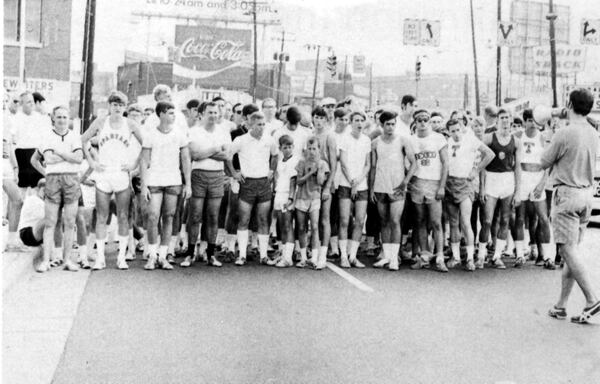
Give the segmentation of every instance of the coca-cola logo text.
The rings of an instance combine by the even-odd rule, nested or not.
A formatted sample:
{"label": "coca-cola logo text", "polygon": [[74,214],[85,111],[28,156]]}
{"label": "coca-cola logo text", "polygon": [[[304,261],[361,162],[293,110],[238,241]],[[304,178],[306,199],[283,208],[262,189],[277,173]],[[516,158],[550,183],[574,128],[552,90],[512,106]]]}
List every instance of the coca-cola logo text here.
{"label": "coca-cola logo text", "polygon": [[225,61],[242,61],[248,53],[242,49],[244,46],[244,42],[229,40],[221,40],[214,42],[199,41],[195,38],[188,38],[183,42],[179,48],[181,58],[189,58],[194,57],[202,59]]}

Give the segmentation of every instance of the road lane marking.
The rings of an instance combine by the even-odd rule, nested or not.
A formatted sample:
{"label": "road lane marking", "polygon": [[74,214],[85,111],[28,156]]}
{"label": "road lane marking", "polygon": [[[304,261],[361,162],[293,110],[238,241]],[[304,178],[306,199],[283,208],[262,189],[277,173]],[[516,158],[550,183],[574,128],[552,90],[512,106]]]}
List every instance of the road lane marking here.
{"label": "road lane marking", "polygon": [[364,283],[358,279],[348,273],[339,267],[335,265],[330,262],[327,262],[327,267],[335,273],[350,283],[360,290],[367,292],[374,292],[374,289]]}

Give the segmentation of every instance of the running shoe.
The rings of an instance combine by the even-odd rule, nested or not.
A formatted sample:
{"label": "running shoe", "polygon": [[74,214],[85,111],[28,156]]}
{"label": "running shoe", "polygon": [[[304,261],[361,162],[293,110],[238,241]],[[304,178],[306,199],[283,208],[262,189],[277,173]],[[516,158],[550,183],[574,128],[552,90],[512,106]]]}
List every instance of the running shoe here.
{"label": "running shoe", "polygon": [[169,253],[168,255],[167,253],[166,260],[167,262],[172,264],[176,262],[173,254]]}
{"label": "running shoe", "polygon": [[543,265],[544,269],[553,270],[557,269],[556,268],[556,266],[554,262],[550,260],[545,260]]}
{"label": "running shoe", "polygon": [[526,261],[527,260],[523,257],[517,257],[517,258],[514,265],[515,268],[520,268],[525,265]]}
{"label": "running shoe", "polygon": [[147,262],[144,267],[145,270],[154,270],[156,267],[156,259],[152,257],[151,257],[149,258],[148,258]]}
{"label": "running shoe", "polygon": [[281,258],[275,265],[275,267],[280,268],[286,268],[293,267],[294,265],[292,261]]}
{"label": "running shoe", "polygon": [[222,263],[214,256],[211,256],[208,262],[206,263],[210,266],[218,267],[222,267]]}
{"label": "running shoe", "polygon": [[581,314],[577,316],[571,317],[571,322],[579,324],[587,324],[591,318],[599,314],[600,314],[600,300],[593,305],[589,307],[583,309],[582,313]]}
{"label": "running shoe", "polygon": [[[476,267],[474,261],[472,260],[468,260],[466,265],[465,268],[468,271],[475,271]],[[483,269],[483,264],[482,267]]]}
{"label": "running shoe", "polygon": [[245,258],[238,256],[235,261],[235,265],[240,266],[242,266],[246,264],[246,258]]}
{"label": "running shoe", "polygon": [[436,264],[436,269],[437,271],[445,273],[448,272],[448,268],[444,262],[443,260],[437,260],[435,266]]}
{"label": "running shoe", "polygon": [[80,268],[79,267],[77,264],[70,261],[68,261],[64,263],[64,265],[63,269],[67,271],[75,272],[79,271]]}
{"label": "running shoe", "polygon": [[506,267],[501,258],[496,258],[498,259],[492,260],[492,266],[497,269],[506,269]]}
{"label": "running shoe", "polygon": [[450,258],[450,259],[446,264],[447,268],[449,269],[453,269],[459,265],[460,265],[460,260],[454,259],[455,258]]}
{"label": "running shoe", "polygon": [[158,261],[158,265],[159,265],[161,269],[168,270],[173,270],[173,266],[171,265],[167,259],[159,259]]}
{"label": "running shoe", "polygon": [[363,269],[361,268],[365,268],[365,266],[358,258],[354,258],[354,259],[349,260],[350,265],[356,268]]}
{"label": "running shoe", "polygon": [[50,266],[48,262],[42,262],[36,267],[36,271],[40,273],[46,272],[50,270]]}
{"label": "running shoe", "polygon": [[376,268],[383,268],[389,264],[390,264],[390,260],[386,258],[381,258],[380,260],[373,264],[373,267]]}
{"label": "running shoe", "polygon": [[184,261],[180,263],[180,267],[186,268],[191,266],[196,260],[197,259],[193,256],[188,255],[188,256],[185,257]]}
{"label": "running shoe", "polygon": [[349,260],[347,258],[341,257],[340,260],[340,267],[343,268],[350,268],[351,266]]}
{"label": "running shoe", "polygon": [[567,318],[567,313],[565,308],[559,308],[555,306],[552,307],[552,308],[548,310],[548,314],[549,316],[559,320],[563,320]]}
{"label": "running shoe", "polygon": [[417,256],[414,262],[410,267],[411,269],[416,270],[420,269],[429,268],[429,263],[424,260],[419,256]]}
{"label": "running shoe", "polygon": [[126,259],[119,259],[121,260],[117,260],[117,268],[120,270],[125,270],[129,269],[129,267],[125,260]]}
{"label": "running shoe", "polygon": [[538,255],[535,260],[535,265],[538,266],[544,266],[545,262],[545,261],[542,255]]}
{"label": "running shoe", "polygon": [[294,265],[298,268],[305,268],[307,265],[307,260],[301,260],[299,261]]}

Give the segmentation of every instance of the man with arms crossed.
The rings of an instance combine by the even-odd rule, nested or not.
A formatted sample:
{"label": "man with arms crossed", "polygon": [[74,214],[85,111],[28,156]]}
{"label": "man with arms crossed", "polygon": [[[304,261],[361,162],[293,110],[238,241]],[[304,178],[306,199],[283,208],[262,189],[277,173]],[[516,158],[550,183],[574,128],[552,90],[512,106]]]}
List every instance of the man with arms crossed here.
{"label": "man with arms crossed", "polygon": [[570,124],[556,132],[549,147],[544,150],[541,161],[542,169],[551,168],[555,189],[552,204],[552,220],[555,241],[559,247],[559,252],[566,262],[562,274],[562,282],[559,300],[549,312],[550,316],[559,319],[565,319],[567,315],[566,308],[567,302],[576,281],[585,296],[586,305],[581,314],[570,319],[575,323],[586,323],[594,316],[600,314],[600,302],[593,289],[592,282],[577,248],[582,239],[585,228],[590,218],[592,204],[595,163],[600,143],[597,133],[585,118],[592,109],[594,101],[593,95],[587,89],[578,89],[570,93],[568,112]]}

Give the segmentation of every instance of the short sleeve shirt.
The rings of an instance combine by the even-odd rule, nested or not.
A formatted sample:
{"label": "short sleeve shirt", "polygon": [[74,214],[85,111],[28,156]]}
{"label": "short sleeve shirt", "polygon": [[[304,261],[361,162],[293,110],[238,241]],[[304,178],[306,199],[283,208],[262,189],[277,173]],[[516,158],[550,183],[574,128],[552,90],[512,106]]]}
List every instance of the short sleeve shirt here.
{"label": "short sleeve shirt", "polygon": [[484,144],[473,135],[465,134],[458,143],[452,137],[448,137],[449,176],[460,178],[468,178],[472,171],[476,163],[477,158],[479,154],[479,148]]}
{"label": "short sleeve shirt", "polygon": [[[347,154],[347,166],[349,175],[351,179],[358,178],[363,172],[367,156],[370,156],[371,148],[371,140],[366,136],[361,133],[357,139],[351,134],[347,135],[339,145],[341,150]],[[351,187],[350,182],[342,172],[339,186]],[[367,178],[364,178],[358,186],[358,191],[368,190]]]}
{"label": "short sleeve shirt", "polygon": [[[231,144],[231,137],[224,125],[219,124],[214,127],[212,131],[208,131],[204,126],[195,126],[189,130],[189,140],[195,149],[205,150],[211,147],[225,145],[228,150]],[[210,171],[220,171],[224,170],[224,162],[208,158],[192,162],[192,169],[198,169]]]}
{"label": "short sleeve shirt", "polygon": [[416,135],[411,136],[415,158],[417,162],[417,173],[414,175],[421,179],[438,181],[441,180],[441,174],[442,166],[439,151],[448,145],[444,136],[438,133],[431,132],[427,137],[421,138]]}
{"label": "short sleeve shirt", "polygon": [[305,159],[301,159],[296,166],[297,176],[299,179],[316,167],[318,167],[317,173],[309,177],[304,184],[298,187],[297,195],[297,199],[304,200],[313,200],[320,199],[321,195],[321,186],[318,182],[318,178],[323,178],[329,171],[329,165],[323,160],[319,160],[319,162],[312,162]]}
{"label": "short sleeve shirt", "polygon": [[280,154],[278,161],[276,172],[276,176],[275,193],[289,193],[290,189],[290,184],[291,178],[296,176],[297,174],[296,166],[299,162],[299,158],[293,155],[288,159],[284,161],[282,156]]}
{"label": "short sleeve shirt", "polygon": [[34,111],[29,115],[20,112],[15,117],[13,121],[14,138],[15,144],[14,148],[38,148],[41,144],[40,139],[46,136],[47,133],[52,130],[52,125],[49,116],[40,114]]}
{"label": "short sleeve shirt", "polygon": [[[67,153],[72,153],[82,150],[81,136],[76,132],[69,129],[62,135],[58,133],[53,129],[51,129],[40,138],[40,145],[37,150],[43,155],[56,150]],[[47,174],[72,173],[78,173],[80,169],[80,164],[72,163],[65,160],[61,162],[52,164],[46,164],[45,170]]]}
{"label": "short sleeve shirt", "polygon": [[244,177],[253,178],[263,178],[268,176],[270,169],[270,156],[277,156],[278,150],[273,137],[263,134],[258,140],[249,133],[248,133],[238,137],[233,141],[232,148],[232,154],[238,154],[241,172]]}
{"label": "short sleeve shirt", "polygon": [[169,132],[164,133],[155,128],[148,131],[144,138],[143,149],[151,149],[150,158],[150,165],[148,171],[146,182],[148,186],[174,186],[182,184],[180,165],[180,150],[188,145],[188,138],[174,126]]}

